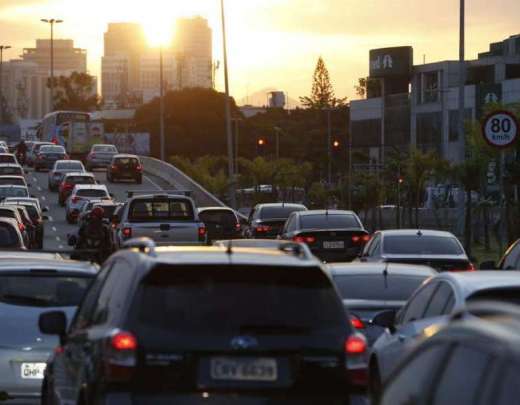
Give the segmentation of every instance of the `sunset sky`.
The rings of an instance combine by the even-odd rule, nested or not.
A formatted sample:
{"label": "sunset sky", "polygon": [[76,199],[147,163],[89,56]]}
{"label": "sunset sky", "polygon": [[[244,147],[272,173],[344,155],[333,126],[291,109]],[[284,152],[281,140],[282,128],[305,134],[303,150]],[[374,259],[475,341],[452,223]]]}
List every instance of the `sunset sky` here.
{"label": "sunset sky", "polygon": [[[226,0],[229,43],[229,58],[232,95],[239,99],[267,87],[284,90],[293,98],[309,93],[314,66],[319,55],[323,56],[328,67],[338,96],[354,97],[354,86],[358,77],[366,76],[368,69],[368,49],[398,45],[410,45],[414,47],[416,63],[422,62],[424,53],[427,61],[458,58],[458,0]],[[3,58],[11,59],[21,54],[24,47],[33,47],[35,38],[48,38],[48,26],[39,22],[40,18],[60,18],[66,21],[57,28],[56,37],[74,39],[76,46],[88,49],[89,72],[99,77],[104,34],[108,21],[137,21],[144,24],[150,37],[155,40],[170,28],[176,17],[198,15],[208,18],[214,31],[215,59],[221,59],[221,39],[219,27],[219,0],[0,0],[0,35],[2,43],[14,46]],[[520,33],[520,0],[469,0],[467,8],[467,58],[475,58],[478,52],[486,50],[489,43]],[[218,80],[218,86],[222,88],[222,80]]]}

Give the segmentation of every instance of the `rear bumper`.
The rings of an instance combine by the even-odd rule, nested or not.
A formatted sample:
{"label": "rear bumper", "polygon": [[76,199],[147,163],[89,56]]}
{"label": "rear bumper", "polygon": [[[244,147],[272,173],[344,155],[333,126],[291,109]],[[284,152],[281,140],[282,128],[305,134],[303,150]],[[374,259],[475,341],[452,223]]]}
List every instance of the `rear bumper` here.
{"label": "rear bumper", "polygon": [[320,249],[312,249],[311,247],[311,252],[317,257],[321,260],[327,262],[331,263],[336,262],[348,262],[352,261],[358,257],[362,250],[357,248],[335,252],[337,251],[332,251]]}

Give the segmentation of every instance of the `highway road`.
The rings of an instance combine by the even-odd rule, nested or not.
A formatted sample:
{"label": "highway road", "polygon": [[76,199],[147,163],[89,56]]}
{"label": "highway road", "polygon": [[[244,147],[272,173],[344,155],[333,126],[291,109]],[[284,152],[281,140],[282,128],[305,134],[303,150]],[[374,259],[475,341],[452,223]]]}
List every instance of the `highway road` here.
{"label": "highway road", "polygon": [[[27,182],[30,184],[30,194],[39,198],[42,207],[48,207],[50,211],[45,214],[50,218],[46,221],[45,228],[44,250],[69,250],[67,243],[67,234],[77,231],[77,225],[71,225],[66,222],[65,217],[65,208],[58,205],[58,193],[49,191],[48,188],[48,172],[36,172],[31,169],[25,168],[29,171],[26,175]],[[122,202],[126,201],[127,197],[127,191],[155,191],[162,190],[160,185],[149,177],[145,175],[141,186],[131,182],[109,184],[106,180],[106,172],[104,171],[94,171],[97,180],[103,184],[107,185],[109,192],[113,194],[115,201]]]}

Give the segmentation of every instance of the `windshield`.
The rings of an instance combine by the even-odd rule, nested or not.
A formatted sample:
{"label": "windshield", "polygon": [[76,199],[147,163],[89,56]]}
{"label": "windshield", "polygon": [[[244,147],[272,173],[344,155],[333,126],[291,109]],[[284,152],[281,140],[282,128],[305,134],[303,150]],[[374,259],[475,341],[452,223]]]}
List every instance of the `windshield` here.
{"label": "windshield", "polygon": [[302,215],[300,219],[300,223],[301,229],[333,229],[354,228],[358,229],[362,227],[359,222],[355,216],[351,215],[323,214],[317,215]]}
{"label": "windshield", "polygon": [[458,241],[453,237],[426,236],[408,235],[398,235],[394,236],[384,236],[383,247],[384,253],[389,254],[431,255],[462,255],[464,253]]}
{"label": "windshield", "polygon": [[22,168],[14,166],[12,167],[0,167],[0,175],[23,175],[23,171]]}
{"label": "windshield", "polygon": [[101,145],[99,146],[95,146],[92,148],[92,152],[99,153],[117,153],[117,149],[113,146],[109,145]]}
{"label": "windshield", "polygon": [[51,276],[36,276],[32,274],[26,275],[0,275],[0,302],[13,305],[41,307],[66,307],[79,305],[84,294],[92,279],[91,277],[73,277]]}
{"label": "windshield", "polygon": [[20,247],[20,242],[18,234],[12,225],[0,222],[0,248],[15,248]]}
{"label": "windshield", "polygon": [[66,177],[65,181],[70,184],[95,184],[96,180],[92,177],[88,176],[70,176]]}
{"label": "windshield", "polygon": [[199,213],[200,220],[207,224],[218,224],[222,225],[235,226],[237,222],[237,218],[235,217],[234,213],[228,210],[208,210]]}
{"label": "windshield", "polygon": [[285,206],[279,205],[281,206],[276,206],[272,207],[270,206],[262,207],[260,214],[260,219],[287,219],[292,212],[296,212],[305,210],[305,207],[299,206]]}
{"label": "windshield", "polygon": [[427,277],[404,276],[398,275],[388,275],[385,282],[385,277],[382,275],[336,275],[333,277],[342,298],[348,300],[402,301],[406,301]]}
{"label": "windshield", "polygon": [[139,161],[135,158],[117,158],[115,162],[116,165],[124,166],[128,166],[133,167],[138,165],[139,163]]}
{"label": "windshield", "polygon": [[329,279],[317,268],[263,267],[247,266],[230,268],[224,267],[169,267],[165,266],[156,269],[142,282],[141,291],[134,305],[138,324],[159,331],[183,334],[260,334],[285,333],[306,334],[318,330],[346,327],[344,309]]}
{"label": "windshield", "polygon": [[69,161],[67,162],[58,162],[56,165],[56,169],[59,170],[83,170],[83,166],[81,162],[77,162]]}
{"label": "windshield", "polygon": [[29,195],[28,190],[24,187],[11,187],[7,186],[9,187],[0,187],[0,198],[11,197],[29,197]]}
{"label": "windshield", "polygon": [[0,177],[0,185],[25,185],[25,180],[22,178],[17,178],[9,177],[11,178]]}

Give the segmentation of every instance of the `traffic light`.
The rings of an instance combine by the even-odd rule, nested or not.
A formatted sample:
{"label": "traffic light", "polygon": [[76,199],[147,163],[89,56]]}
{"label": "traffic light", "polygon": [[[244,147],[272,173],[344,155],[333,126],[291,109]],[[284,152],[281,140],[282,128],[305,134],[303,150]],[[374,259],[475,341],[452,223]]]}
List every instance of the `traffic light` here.
{"label": "traffic light", "polygon": [[261,147],[265,146],[266,142],[265,141],[263,138],[259,138],[257,142],[258,146]]}
{"label": "traffic light", "polygon": [[339,149],[341,145],[339,141],[338,140],[334,140],[333,143],[333,145],[332,145],[335,150],[338,150]]}
{"label": "traffic light", "polygon": [[256,147],[257,151],[257,155],[261,156],[265,154],[265,151],[267,144],[266,138],[260,137],[258,138],[257,139]]}
{"label": "traffic light", "polygon": [[405,183],[404,182],[404,179],[401,175],[398,179],[398,183],[401,184]]}

